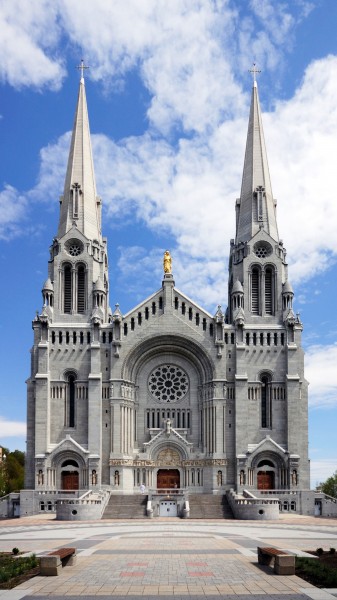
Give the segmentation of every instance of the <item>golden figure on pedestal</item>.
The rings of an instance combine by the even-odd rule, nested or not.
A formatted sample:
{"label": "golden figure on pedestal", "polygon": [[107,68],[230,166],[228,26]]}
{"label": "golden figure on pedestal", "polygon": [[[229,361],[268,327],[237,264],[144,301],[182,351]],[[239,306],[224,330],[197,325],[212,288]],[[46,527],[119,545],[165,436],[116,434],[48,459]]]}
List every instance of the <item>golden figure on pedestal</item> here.
{"label": "golden figure on pedestal", "polygon": [[169,251],[167,249],[164,254],[163,263],[164,273],[172,273],[172,259]]}

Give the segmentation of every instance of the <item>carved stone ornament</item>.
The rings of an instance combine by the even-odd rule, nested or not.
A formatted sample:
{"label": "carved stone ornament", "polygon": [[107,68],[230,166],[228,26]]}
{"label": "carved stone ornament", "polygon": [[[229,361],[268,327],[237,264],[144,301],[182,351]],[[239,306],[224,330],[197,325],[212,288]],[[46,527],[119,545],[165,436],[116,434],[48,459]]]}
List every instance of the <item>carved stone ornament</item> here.
{"label": "carved stone ornament", "polygon": [[163,450],[158,454],[156,464],[157,462],[157,466],[177,466],[181,465],[181,458],[179,452],[173,449],[169,448]]}
{"label": "carved stone ornament", "polygon": [[109,465],[115,467],[129,466],[134,467],[152,467],[150,468],[171,466],[178,467],[203,467],[210,466],[223,467],[228,465],[229,461],[226,459],[202,459],[182,460],[179,454],[176,450],[168,448],[160,452],[156,461],[151,460],[115,459],[110,459]]}

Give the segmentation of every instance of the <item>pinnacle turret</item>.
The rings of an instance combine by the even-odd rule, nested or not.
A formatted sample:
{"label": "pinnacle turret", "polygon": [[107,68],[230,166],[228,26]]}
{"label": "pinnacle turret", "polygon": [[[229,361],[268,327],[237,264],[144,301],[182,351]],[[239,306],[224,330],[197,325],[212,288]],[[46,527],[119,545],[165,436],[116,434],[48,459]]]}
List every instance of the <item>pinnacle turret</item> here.
{"label": "pinnacle turret", "polygon": [[250,112],[246,147],[241,192],[240,198],[237,202],[237,220],[236,243],[249,241],[262,227],[275,241],[279,241],[276,218],[276,202],[273,197],[263,130],[257,84],[254,76],[254,82],[252,92]]}
{"label": "pinnacle turret", "polygon": [[61,200],[60,218],[58,232],[58,239],[65,235],[74,224],[88,239],[101,241],[100,199],[97,197],[93,161],[87,105],[83,72],[84,64],[82,70],[76,111],[69,154],[67,170],[65,181],[64,194]]}

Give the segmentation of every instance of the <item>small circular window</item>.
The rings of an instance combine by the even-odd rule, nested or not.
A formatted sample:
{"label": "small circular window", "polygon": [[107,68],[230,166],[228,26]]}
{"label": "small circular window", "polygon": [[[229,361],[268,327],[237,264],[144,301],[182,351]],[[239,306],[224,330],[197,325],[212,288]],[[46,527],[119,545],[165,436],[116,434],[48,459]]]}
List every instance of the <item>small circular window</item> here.
{"label": "small circular window", "polygon": [[75,257],[79,255],[83,252],[83,243],[78,240],[69,240],[66,245],[66,249],[67,251],[70,255]]}
{"label": "small circular window", "polygon": [[259,242],[255,244],[254,248],[254,252],[257,257],[262,259],[272,254],[272,246],[267,242]]}
{"label": "small circular window", "polygon": [[151,395],[159,402],[164,403],[175,403],[182,399],[186,394],[189,388],[189,383],[187,374],[179,367],[169,364],[158,366],[150,375],[148,384]]}

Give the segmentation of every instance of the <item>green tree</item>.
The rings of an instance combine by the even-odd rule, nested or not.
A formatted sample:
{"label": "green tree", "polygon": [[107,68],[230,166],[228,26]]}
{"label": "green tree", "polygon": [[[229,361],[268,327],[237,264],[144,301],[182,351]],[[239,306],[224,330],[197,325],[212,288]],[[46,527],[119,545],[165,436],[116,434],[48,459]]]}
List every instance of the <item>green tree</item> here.
{"label": "green tree", "polygon": [[337,498],[337,471],[335,471],[335,473],[331,476],[324,482],[320,483],[319,487],[322,491],[324,493],[330,496]]}
{"label": "green tree", "polygon": [[24,486],[24,452],[17,450],[10,452],[8,448],[2,447],[2,454],[3,458],[0,464],[0,497],[14,491],[21,490]]}

